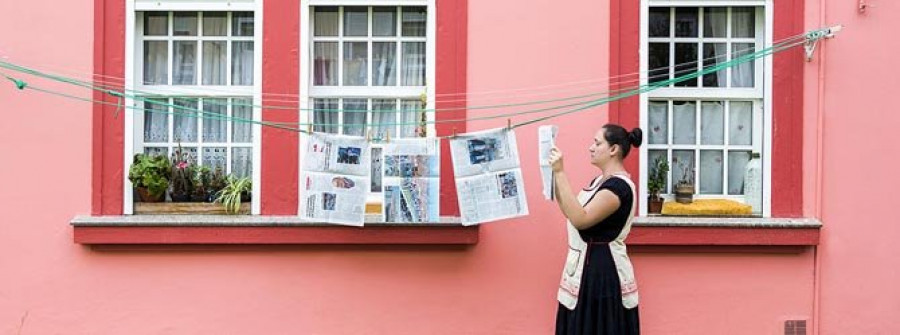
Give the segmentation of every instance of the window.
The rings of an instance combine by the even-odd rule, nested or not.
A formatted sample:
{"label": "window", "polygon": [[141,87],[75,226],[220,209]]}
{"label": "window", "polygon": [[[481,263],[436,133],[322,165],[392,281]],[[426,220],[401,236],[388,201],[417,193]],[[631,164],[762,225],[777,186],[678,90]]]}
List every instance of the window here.
{"label": "window", "polygon": [[[646,135],[645,146],[641,147],[642,175],[646,176],[657,159],[669,161],[670,170],[663,193],[670,196],[676,183],[683,180],[693,182],[696,198],[721,198],[745,201],[745,171],[753,153],[760,153],[764,162],[768,159],[765,150],[769,135],[767,121],[772,117],[765,104],[769,94],[765,89],[768,75],[764,59],[757,59],[652,91],[641,96],[641,126]],[[645,83],[660,82],[705,69],[762,49],[766,40],[765,6],[745,6],[749,1],[732,1],[741,6],[714,6],[708,7],[680,6],[674,1],[650,1],[644,9],[641,71],[647,74]],[[646,214],[646,206],[642,204],[642,213]],[[716,5],[729,4],[720,0]],[[761,190],[763,185],[753,185]]]}
{"label": "window", "polygon": [[[307,51],[301,61],[308,67],[302,76],[304,90],[301,94],[301,101],[307,101],[301,121],[315,123],[312,131],[368,137],[378,140],[394,138],[435,136],[432,113],[425,113],[427,106],[433,106],[434,68],[434,19],[432,15],[433,1],[410,2],[410,6],[379,6],[377,1],[371,1],[372,6],[333,6],[312,4],[303,15],[308,15],[310,29],[301,44]],[[380,204],[382,200],[381,174],[380,167],[373,164],[369,202]],[[372,150],[373,163],[381,159],[381,148],[376,140]]]}
{"label": "window", "polygon": [[[126,146],[126,158],[138,153],[163,155],[171,157],[180,146],[189,163],[238,177],[252,177],[257,180],[254,167],[258,153],[258,127],[250,122],[260,119],[257,109],[259,98],[257,38],[258,30],[254,11],[220,11],[215,8],[200,8],[193,11],[134,11],[135,23],[133,27],[133,56],[125,61],[131,63],[130,80],[139,97],[129,102],[138,107],[128,123],[134,126],[130,131],[131,147]],[[132,214],[131,185],[126,182],[125,213]]]}

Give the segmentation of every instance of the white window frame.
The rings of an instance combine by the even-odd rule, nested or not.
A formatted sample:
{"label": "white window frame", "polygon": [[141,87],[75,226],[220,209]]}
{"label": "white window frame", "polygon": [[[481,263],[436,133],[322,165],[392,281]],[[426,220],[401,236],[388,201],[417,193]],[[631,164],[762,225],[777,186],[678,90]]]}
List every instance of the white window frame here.
{"label": "white window frame", "polygon": [[[416,99],[424,92],[426,96],[426,109],[435,109],[436,57],[436,37],[437,29],[436,0],[300,0],[300,61],[299,92],[300,102],[299,121],[304,124],[312,122],[308,109],[312,109],[314,105],[311,96],[319,98],[337,97],[344,98],[365,98],[369,100],[369,109],[371,109],[371,100],[394,96],[407,96],[398,100]],[[419,6],[426,7],[426,59],[425,87],[411,87],[395,86],[387,87],[371,86],[372,53],[369,53],[368,70],[369,86],[352,87],[354,86],[316,87],[312,85],[312,28],[312,13],[311,8],[317,6]],[[426,114],[429,122],[426,128],[426,137],[436,137],[436,128],[434,122],[437,113],[430,112]],[[370,187],[366,185],[367,195],[367,203],[382,203],[381,194],[369,192]],[[302,167],[303,154],[306,149],[307,135],[301,134],[298,156]],[[338,66],[338,81],[342,80],[343,66]],[[304,185],[303,181],[298,177],[298,191],[302,192]],[[400,70],[398,66],[397,83],[401,81]],[[400,41],[405,38],[391,37],[391,41]],[[371,37],[360,37],[360,41],[374,39]],[[369,112],[367,114],[367,126],[371,125]],[[298,211],[302,210],[302,201],[298,201]],[[368,30],[371,34],[371,9]],[[339,113],[339,120],[343,119],[343,113]],[[401,104],[396,105],[399,114]],[[339,51],[338,57],[343,57],[343,54]],[[343,40],[343,35],[335,38]],[[399,52],[396,57],[402,57]],[[344,106],[339,103],[339,109]],[[340,51],[343,45],[339,44]],[[403,28],[398,25],[398,30]]]}
{"label": "white window frame", "polygon": [[[697,78],[699,87],[694,88],[678,87],[662,88],[639,95],[640,128],[647,130],[649,121],[649,100],[684,100],[741,101],[754,100],[754,112],[758,107],[762,109],[762,120],[754,119],[754,129],[753,150],[762,153],[763,179],[763,204],[762,217],[771,217],[772,125],[772,56],[758,60],[754,88],[711,88],[705,89],[701,87],[702,77]],[[639,70],[642,75],[640,83],[644,85],[648,84],[648,57],[650,41],[658,38],[649,38],[649,7],[739,7],[750,6],[759,7],[756,17],[757,35],[762,30],[762,45],[756,44],[756,52],[772,44],[773,20],[773,0],[640,0],[640,38],[639,51],[640,57]],[[639,166],[641,178],[639,188],[641,194],[649,194],[647,179],[650,164],[648,151],[649,143],[645,140],[640,149]],[[723,180],[724,195],[701,195],[695,194],[695,198],[719,198],[743,199],[743,196],[727,196],[727,180]],[[645,198],[640,201],[639,213],[643,216],[647,216],[647,202]],[[722,149],[723,145],[712,146],[696,145],[689,145],[691,149]],[[668,149],[671,155],[671,149],[680,149],[677,145],[669,144]],[[667,182],[672,183],[672,166]],[[670,111],[668,126],[672,124]],[[701,119],[699,112],[697,118],[698,125]],[[674,63],[674,57],[670,57],[670,64]],[[762,127],[761,132],[757,130],[758,125]],[[667,200],[672,201],[671,196],[667,196]],[[728,165],[724,166],[727,175]],[[695,161],[699,161],[700,157],[695,157]],[[702,49],[697,51],[702,56]],[[669,131],[670,139],[673,132]]]}
{"label": "white window frame", "polygon": [[[240,96],[253,98],[252,118],[257,121],[261,120],[262,85],[262,62],[263,0],[235,0],[228,2],[223,2],[160,0],[126,0],[125,37],[125,76],[124,86],[126,90],[136,90],[164,96],[175,94],[230,97]],[[246,86],[179,86],[175,89],[171,85],[143,85],[143,60],[141,51],[143,47],[137,34],[143,29],[137,13],[142,11],[221,11],[234,12],[249,11],[254,13],[254,72],[254,84]],[[127,215],[133,214],[133,187],[127,176],[135,152],[143,152],[142,139],[134,135],[142,136],[136,126],[137,121],[132,112],[126,112],[125,116],[124,152],[123,213]],[[260,214],[261,148],[261,127],[257,124],[252,124],[252,188],[251,215]],[[131,98],[125,98],[124,104],[128,106],[137,106],[142,109],[143,104]],[[231,68],[226,70],[226,81],[230,84]],[[198,84],[200,79],[201,65],[197,64]],[[198,57],[202,51],[202,45],[198,43]],[[168,76],[173,75],[169,65]],[[227,129],[230,134],[231,128],[230,123]],[[231,146],[223,143],[230,150]]]}

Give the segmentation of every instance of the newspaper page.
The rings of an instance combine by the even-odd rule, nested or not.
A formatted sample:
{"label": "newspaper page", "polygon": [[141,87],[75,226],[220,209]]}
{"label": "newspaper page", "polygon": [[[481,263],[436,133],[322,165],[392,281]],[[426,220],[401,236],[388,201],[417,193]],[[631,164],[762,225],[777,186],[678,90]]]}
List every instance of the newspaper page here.
{"label": "newspaper page", "polygon": [[301,172],[302,197],[300,209],[300,215],[303,220],[358,226],[364,225],[366,196],[368,192],[370,163],[370,144],[364,138],[320,133],[315,133],[308,136],[303,168]]}
{"label": "newspaper page", "polygon": [[383,221],[388,222],[418,223],[433,222],[439,222],[440,166],[440,151],[439,140],[435,138],[419,138],[415,139],[398,139],[384,144],[382,148],[383,161]]}
{"label": "newspaper page", "polygon": [[555,125],[544,125],[539,127],[538,132],[538,136],[539,160],[543,186],[543,194],[545,199],[554,200],[554,193],[553,191],[555,182],[549,162],[550,149],[555,145],[555,141],[558,131],[558,127]]}
{"label": "newspaper page", "polygon": [[528,210],[515,135],[512,130],[503,128],[459,135],[450,140],[451,152],[456,179],[456,183],[461,213],[462,225],[470,225],[527,215]]}

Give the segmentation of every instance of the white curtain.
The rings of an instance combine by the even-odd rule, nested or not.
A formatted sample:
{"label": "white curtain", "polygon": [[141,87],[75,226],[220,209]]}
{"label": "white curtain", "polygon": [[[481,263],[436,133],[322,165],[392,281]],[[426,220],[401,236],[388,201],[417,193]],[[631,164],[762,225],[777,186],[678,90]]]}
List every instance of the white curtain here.
{"label": "white curtain", "polygon": [[364,136],[366,128],[367,99],[344,99],[343,106],[343,135]]}
{"label": "white curtain", "polygon": [[368,57],[367,42],[344,42],[343,86],[363,86],[367,85],[367,59]]}
{"label": "white curtain", "polygon": [[338,133],[339,111],[338,99],[315,99],[314,102],[314,114],[313,112],[314,131],[318,132],[333,133]]}
{"label": "white curtain", "polygon": [[373,42],[373,86],[392,86],[396,85],[396,76],[395,72],[396,62],[396,42]]}
{"label": "white curtain", "polygon": [[743,182],[746,166],[750,159],[750,151],[728,151],[728,195],[743,195]]}
{"label": "white curtain", "polygon": [[[742,63],[732,67],[732,87],[754,87],[754,65],[755,61],[749,61],[751,62]],[[733,58],[737,58],[754,53],[754,45],[750,43],[734,43],[732,46],[732,52]]]}
{"label": "white curtain", "polygon": [[238,177],[246,177],[252,175],[252,148],[248,147],[236,147],[232,149],[232,160],[231,173]]}
{"label": "white curtain", "polygon": [[253,85],[254,67],[254,42],[248,41],[235,41],[232,45],[232,85]]}
{"label": "white curtain", "polygon": [[373,99],[372,116],[372,135],[376,138],[380,138],[384,139],[389,130],[393,138],[397,136],[396,125],[396,101],[392,99]]}
{"label": "white curtain", "polygon": [[168,83],[167,76],[168,46],[168,42],[164,41],[144,41],[144,60],[143,83],[147,85],[164,85]]}
{"label": "white curtain", "polygon": [[224,85],[226,77],[226,42],[222,41],[204,41],[203,46],[202,73],[202,85]]}
{"label": "white curtain", "polygon": [[314,22],[314,36],[337,36],[339,31],[338,26],[339,26],[338,13],[338,7],[325,7],[319,6],[315,7]]}
{"label": "white curtain", "polygon": [[198,119],[197,115],[198,103],[197,99],[175,99],[173,104],[178,107],[173,107],[173,117],[174,121],[173,126],[173,140],[176,142],[197,142],[198,136]]}
{"label": "white curtain", "polygon": [[708,145],[720,145],[724,144],[724,131],[725,127],[724,120],[724,106],[723,102],[717,101],[703,101],[701,104],[701,144]]}
{"label": "white curtain", "polygon": [[373,36],[396,36],[396,7],[373,7]]}
{"label": "white curtain", "polygon": [[338,83],[338,42],[316,42],[314,45],[314,85],[321,86],[336,86]]}
{"label": "white curtain", "polygon": [[696,103],[694,102],[675,101],[673,104],[673,144],[696,144]]}
{"label": "white curtain", "polygon": [[344,36],[368,36],[368,7],[344,7]]}
{"label": "white curtain", "polygon": [[403,42],[402,59],[402,86],[425,86],[425,73],[426,65],[425,42]]}
{"label": "white curtain", "polygon": [[729,145],[752,145],[753,118],[752,111],[752,102],[746,101],[730,101],[729,128]]}
{"label": "white curtain", "polygon": [[400,137],[416,137],[419,135],[417,130],[420,122],[419,120],[422,115],[422,104],[420,100],[404,100],[401,105],[400,124]]}
{"label": "white curtain", "polygon": [[163,105],[160,105],[145,101],[143,104],[144,124],[144,142],[168,142],[168,118],[167,107]]}
{"label": "white curtain", "polygon": [[203,121],[203,141],[208,143],[213,142],[221,143],[226,141],[226,136],[227,122],[220,117],[226,116],[227,106],[227,99],[220,99],[202,99],[204,116]]}
{"label": "white curtain", "polygon": [[227,32],[227,12],[203,12],[203,36],[226,36]]}
{"label": "white curtain", "polygon": [[427,17],[425,7],[403,7],[402,18],[402,36],[406,37],[415,36],[425,36],[426,24]]}
{"label": "white curtain", "polygon": [[197,12],[187,12],[177,11],[173,13],[173,36],[198,36],[198,19]]}
{"label": "white curtain", "polygon": [[252,142],[252,123],[244,121],[242,120],[252,120],[253,114],[252,99],[248,98],[235,98],[232,102],[232,111],[233,117],[240,120],[234,120],[232,123],[232,143],[248,143]]}
{"label": "white curtain", "polygon": [[202,165],[208,167],[214,171],[218,168],[221,168],[223,172],[228,172],[226,164],[227,160],[227,149],[222,147],[204,147],[202,150]]}
{"label": "white curtain", "polygon": [[723,150],[701,150],[700,153],[699,185],[699,193],[704,194],[723,194],[724,160]]}
{"label": "white curtain", "polygon": [[[723,7],[712,7],[708,8],[704,8],[704,37],[709,37],[720,38],[727,37],[727,9]],[[712,67],[727,60],[727,44],[723,43],[706,43],[704,46],[704,67]],[[727,81],[726,70],[721,70],[704,77],[704,86],[709,87],[727,87]]]}
{"label": "white curtain", "polygon": [[648,106],[649,124],[649,144],[668,144],[668,101],[650,101]]}
{"label": "white curtain", "polygon": [[195,73],[196,63],[196,54],[197,42],[191,41],[174,41],[173,44],[174,53],[173,62],[173,85],[196,85],[196,77]]}
{"label": "white curtain", "polygon": [[168,35],[168,12],[145,12],[144,17],[144,30],[143,34],[146,36],[163,36]]}

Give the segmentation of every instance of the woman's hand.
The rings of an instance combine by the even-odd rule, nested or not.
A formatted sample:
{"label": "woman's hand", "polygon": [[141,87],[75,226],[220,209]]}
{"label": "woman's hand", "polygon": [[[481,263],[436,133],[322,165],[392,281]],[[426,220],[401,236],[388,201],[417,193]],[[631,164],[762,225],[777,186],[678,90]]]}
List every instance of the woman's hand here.
{"label": "woman's hand", "polygon": [[563,165],[563,157],[561,152],[555,145],[550,149],[549,158],[549,163],[554,173],[562,172],[564,168]]}

